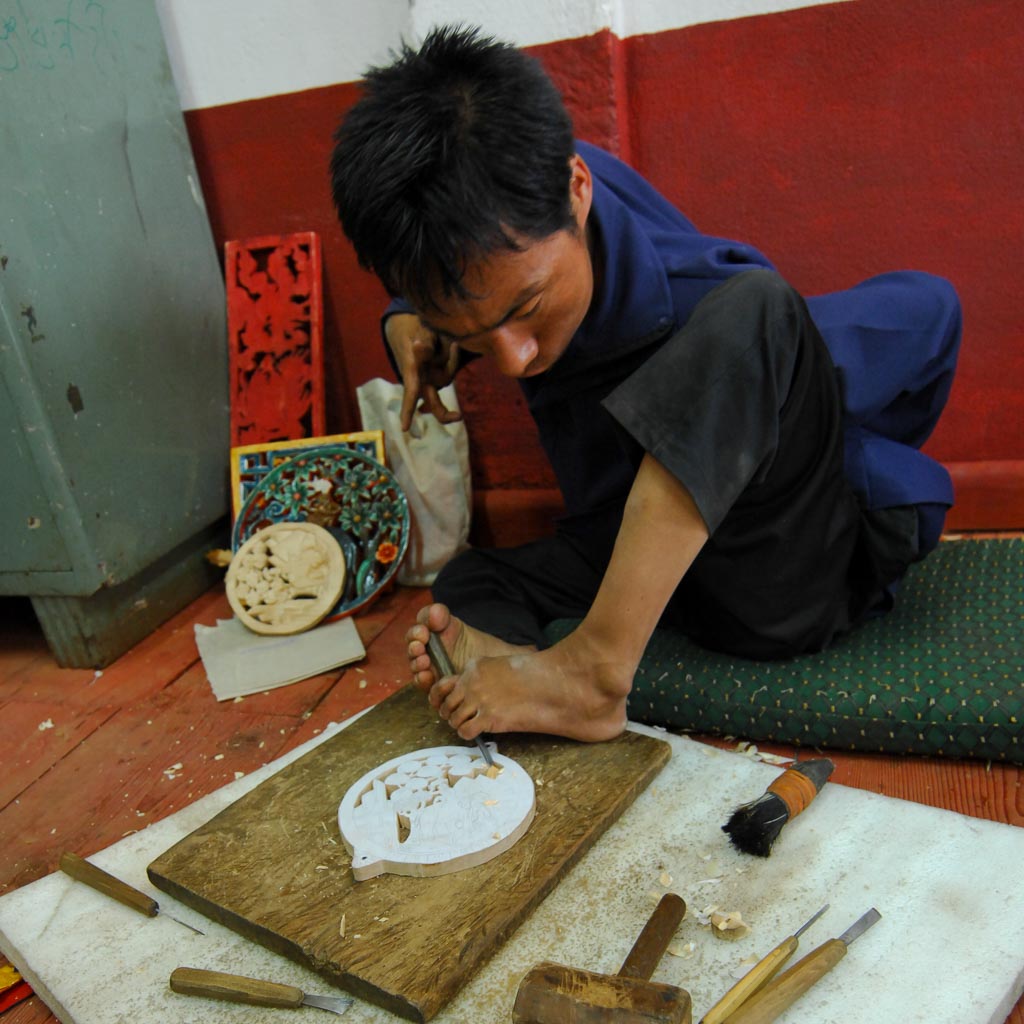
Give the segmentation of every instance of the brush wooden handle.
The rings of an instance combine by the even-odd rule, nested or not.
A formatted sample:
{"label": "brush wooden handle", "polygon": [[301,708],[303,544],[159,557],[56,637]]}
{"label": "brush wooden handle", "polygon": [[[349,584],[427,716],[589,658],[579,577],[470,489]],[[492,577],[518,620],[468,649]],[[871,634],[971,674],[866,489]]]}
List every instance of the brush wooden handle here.
{"label": "brush wooden handle", "polygon": [[672,940],[685,914],[686,905],[683,899],[675,893],[666,893],[661,899],[636,941],[619,972],[620,977],[649,980]]}
{"label": "brush wooden handle", "polygon": [[734,985],[724,995],[702,1018],[702,1024],[723,1024],[737,1008],[767,984],[798,947],[798,939],[791,935],[777,946],[761,960]]}
{"label": "brush wooden handle", "polygon": [[180,994],[199,996],[233,1002],[280,1008],[295,1008],[303,1005],[304,993],[296,987],[220,972],[179,966],[172,972],[169,983],[172,990]]}
{"label": "brush wooden handle", "polygon": [[112,898],[148,917],[155,917],[159,911],[158,903],[152,898],[77,855],[66,851],[60,858],[60,869],[71,877]]}
{"label": "brush wooden handle", "polygon": [[797,962],[755,994],[726,1020],[725,1024],[769,1024],[798,999],[837,964],[846,955],[847,945],[839,939],[830,939]]}

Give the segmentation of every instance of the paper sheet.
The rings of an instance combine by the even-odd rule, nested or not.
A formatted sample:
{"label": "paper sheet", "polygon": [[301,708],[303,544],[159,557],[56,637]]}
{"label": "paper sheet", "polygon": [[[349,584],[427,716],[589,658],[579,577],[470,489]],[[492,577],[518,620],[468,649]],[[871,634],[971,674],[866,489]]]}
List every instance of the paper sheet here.
{"label": "paper sheet", "polygon": [[366,653],[352,617],[346,617],[298,634],[283,636],[263,636],[250,631],[236,619],[219,620],[215,628],[197,624],[195,628],[196,643],[213,692],[218,702],[286,685],[362,659]]}

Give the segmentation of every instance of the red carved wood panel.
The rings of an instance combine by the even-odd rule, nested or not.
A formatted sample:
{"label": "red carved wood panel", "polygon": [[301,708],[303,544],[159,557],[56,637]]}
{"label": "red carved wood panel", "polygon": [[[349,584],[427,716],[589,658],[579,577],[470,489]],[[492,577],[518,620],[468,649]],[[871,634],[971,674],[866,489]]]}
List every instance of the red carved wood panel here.
{"label": "red carved wood panel", "polygon": [[324,435],[325,421],[322,325],[321,257],[319,237],[312,231],[283,236],[271,236],[232,241],[225,243],[225,264],[231,408],[231,446],[236,446]]}

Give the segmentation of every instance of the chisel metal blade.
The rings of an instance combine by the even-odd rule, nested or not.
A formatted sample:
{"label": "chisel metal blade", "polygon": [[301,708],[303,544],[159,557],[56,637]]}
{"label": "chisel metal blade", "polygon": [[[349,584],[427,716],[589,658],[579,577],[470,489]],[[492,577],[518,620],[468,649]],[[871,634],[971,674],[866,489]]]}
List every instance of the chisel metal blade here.
{"label": "chisel metal blade", "polygon": [[860,918],[845,932],[839,937],[839,941],[848,946],[881,918],[880,914],[876,909],[872,908]]}

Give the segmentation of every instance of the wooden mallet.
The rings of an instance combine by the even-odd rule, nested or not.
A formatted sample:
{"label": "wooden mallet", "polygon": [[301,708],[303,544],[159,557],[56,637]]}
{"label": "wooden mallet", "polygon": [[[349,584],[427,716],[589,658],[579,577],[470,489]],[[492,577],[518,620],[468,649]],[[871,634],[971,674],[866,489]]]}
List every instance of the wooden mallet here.
{"label": "wooden mallet", "polygon": [[687,991],[672,985],[649,981],[685,914],[685,901],[675,893],[667,893],[661,900],[645,926],[617,975],[605,975],[546,962],[533,967],[520,984],[513,1010],[513,1024],[648,1024],[691,1024],[691,1000]]}

